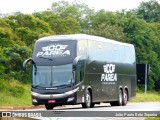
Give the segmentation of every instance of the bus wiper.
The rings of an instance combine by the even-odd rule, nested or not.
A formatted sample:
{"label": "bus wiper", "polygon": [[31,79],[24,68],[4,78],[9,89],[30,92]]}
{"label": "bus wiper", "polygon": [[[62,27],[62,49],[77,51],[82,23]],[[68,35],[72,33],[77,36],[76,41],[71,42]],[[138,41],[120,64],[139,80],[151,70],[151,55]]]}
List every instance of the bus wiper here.
{"label": "bus wiper", "polygon": [[73,85],[71,84],[64,84],[57,87],[67,86],[71,87]]}
{"label": "bus wiper", "polygon": [[35,85],[31,86],[34,88],[41,87],[39,85]]}
{"label": "bus wiper", "polygon": [[47,60],[53,61],[53,59],[44,57],[43,56],[39,56],[38,58],[49,59]]}

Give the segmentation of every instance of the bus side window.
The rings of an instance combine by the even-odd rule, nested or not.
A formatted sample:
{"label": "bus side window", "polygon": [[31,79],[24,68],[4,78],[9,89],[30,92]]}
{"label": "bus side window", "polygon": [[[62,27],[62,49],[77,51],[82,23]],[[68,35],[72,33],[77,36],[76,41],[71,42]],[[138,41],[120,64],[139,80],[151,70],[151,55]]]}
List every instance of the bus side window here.
{"label": "bus side window", "polygon": [[89,60],[96,60],[96,50],[95,41],[88,41],[88,50]]}
{"label": "bus side window", "polygon": [[84,66],[81,66],[80,75],[80,80],[81,82],[84,78],[84,74],[85,70]]}
{"label": "bus side window", "polygon": [[82,81],[84,77],[84,68],[85,70],[84,65],[80,66],[78,66],[76,76],[76,84]]}
{"label": "bus side window", "polygon": [[135,54],[134,49],[133,48],[129,46],[125,46],[125,63],[131,63],[131,64],[135,62],[135,56],[134,58]]}
{"label": "bus side window", "polygon": [[120,47],[119,45],[119,59],[120,61],[118,62],[123,63],[125,62],[125,56],[124,58],[125,54],[125,48],[122,44]]}
{"label": "bus side window", "polygon": [[108,43],[103,43],[105,44],[105,48],[104,52],[105,50],[104,59],[105,60],[109,62],[111,62],[113,58],[111,57],[113,57],[112,52],[112,44]]}
{"label": "bus side window", "polygon": [[77,51],[77,56],[81,56],[82,59],[86,59],[87,57],[87,40],[80,40],[79,42],[78,40]]}
{"label": "bus side window", "polygon": [[89,48],[88,46],[89,50],[89,58],[90,60],[103,61],[112,61],[112,49],[111,44],[110,44],[103,42],[90,41],[89,44]]}
{"label": "bus side window", "polygon": [[113,54],[113,62],[119,62],[120,61],[119,56],[119,47],[117,45],[113,45],[112,49],[113,51],[112,56]]}
{"label": "bus side window", "polygon": [[103,42],[95,42],[96,48],[95,53],[96,51],[96,55],[95,56],[97,61],[104,61],[104,54],[105,56],[104,46]]}

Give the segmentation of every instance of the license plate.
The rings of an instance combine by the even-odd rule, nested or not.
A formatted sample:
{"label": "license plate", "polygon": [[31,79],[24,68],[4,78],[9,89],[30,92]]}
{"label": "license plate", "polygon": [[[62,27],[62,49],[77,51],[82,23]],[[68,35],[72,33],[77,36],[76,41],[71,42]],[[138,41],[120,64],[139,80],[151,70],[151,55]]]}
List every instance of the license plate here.
{"label": "license plate", "polygon": [[48,100],[48,103],[55,103],[57,101],[53,100]]}

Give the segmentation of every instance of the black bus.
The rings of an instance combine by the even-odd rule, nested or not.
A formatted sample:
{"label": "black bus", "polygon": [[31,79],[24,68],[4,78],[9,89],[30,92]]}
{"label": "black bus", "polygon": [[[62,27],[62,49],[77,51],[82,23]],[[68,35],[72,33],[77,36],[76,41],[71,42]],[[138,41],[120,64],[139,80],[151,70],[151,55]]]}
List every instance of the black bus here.
{"label": "black bus", "polygon": [[135,50],[133,45],[119,42],[101,37],[82,34],[73,34],[69,35],[59,35],[44,37],[36,41],[34,48],[32,57],[24,61],[23,66],[23,70],[25,71],[27,62],[31,61],[33,65],[32,74],[32,86],[31,90],[32,100],[33,105],[45,105],[47,110],[52,109],[56,106],[74,104],[82,104],[82,107],[86,108],[93,107],[101,102],[109,102],[113,106],[119,106],[126,105],[128,100],[136,95],[136,69]]}

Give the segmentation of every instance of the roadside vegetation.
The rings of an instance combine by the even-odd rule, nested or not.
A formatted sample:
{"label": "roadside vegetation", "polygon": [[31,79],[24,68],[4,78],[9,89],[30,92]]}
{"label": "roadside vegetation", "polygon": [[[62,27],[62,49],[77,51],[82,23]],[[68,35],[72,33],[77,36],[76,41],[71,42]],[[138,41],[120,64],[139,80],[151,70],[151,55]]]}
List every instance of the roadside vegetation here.
{"label": "roadside vegetation", "polygon": [[25,84],[18,82],[20,81],[11,80],[9,81],[0,81],[0,92],[1,90],[0,99],[1,97],[0,102],[0,107],[5,106],[31,106],[32,102],[31,104],[31,95],[30,88],[31,88],[30,84],[27,84],[23,85]]}
{"label": "roadside vegetation", "polygon": [[[95,11],[95,10],[88,7],[87,5],[76,2],[70,3],[64,0],[57,2],[53,2],[50,9],[43,11],[39,12],[35,12],[31,14],[25,14],[18,12],[10,14],[6,14],[0,13],[0,106],[28,105],[31,105],[30,87],[31,81],[31,65],[27,67],[27,71],[25,75],[22,71],[22,64],[24,60],[32,56],[33,45],[37,39],[44,36],[64,34],[71,34],[80,33],[96,35],[115,40],[119,41],[134,44],[136,52],[137,63],[142,64],[150,64],[149,78],[148,91],[160,91],[160,35],[160,4],[155,0],[151,0],[147,2],[142,2],[136,9],[127,11],[125,10],[114,12],[102,10]],[[154,101],[158,100],[160,101],[158,92],[150,93],[149,92],[145,95],[139,92],[136,98],[132,101]],[[143,85],[138,85],[139,90],[143,89]]]}
{"label": "roadside vegetation", "polygon": [[160,117],[147,117],[149,118],[145,118],[144,120],[160,120]]}
{"label": "roadside vegetation", "polygon": [[142,93],[143,92],[138,92],[136,96],[136,97],[129,101],[132,102],[159,102],[160,100],[160,92],[154,92],[156,91],[152,92],[154,91],[145,93],[144,92]]}

